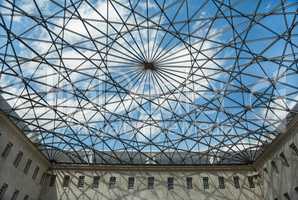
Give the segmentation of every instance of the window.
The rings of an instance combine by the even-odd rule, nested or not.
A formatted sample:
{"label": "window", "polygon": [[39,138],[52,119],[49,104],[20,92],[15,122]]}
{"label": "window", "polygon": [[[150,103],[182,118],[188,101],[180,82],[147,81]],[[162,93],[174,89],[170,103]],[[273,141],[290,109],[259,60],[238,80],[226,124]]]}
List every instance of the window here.
{"label": "window", "polygon": [[8,184],[5,183],[1,186],[0,191],[0,200],[3,200],[4,198],[4,196],[8,188]]}
{"label": "window", "polygon": [[115,188],[116,182],[116,177],[112,176],[111,178],[110,176],[109,185],[110,190],[111,189]]}
{"label": "window", "polygon": [[186,180],[187,189],[193,189],[192,178],[193,177],[187,177]]}
{"label": "window", "polygon": [[240,187],[239,176],[234,176],[233,179],[234,180],[234,184],[235,188],[239,189]]}
{"label": "window", "polygon": [[152,190],[153,188],[154,190],[154,177],[148,177],[148,189]]}
{"label": "window", "polygon": [[297,146],[293,143],[291,143],[289,147],[291,148],[294,153],[298,156],[298,150]]}
{"label": "window", "polygon": [[20,151],[17,155],[13,163],[14,167],[17,168],[18,167],[20,162],[21,162],[23,156],[23,152]]}
{"label": "window", "polygon": [[169,190],[173,190],[174,188],[174,178],[172,177],[168,177],[167,183],[168,189]]}
{"label": "window", "polygon": [[205,189],[209,189],[209,181],[208,177],[203,177],[203,188]]}
{"label": "window", "polygon": [[29,200],[29,195],[25,195],[23,199],[24,200]]}
{"label": "window", "polygon": [[13,145],[10,141],[5,147],[1,155],[3,158],[6,158],[9,154],[13,146]]}
{"label": "window", "polygon": [[51,187],[55,185],[56,179],[56,175],[51,175],[50,183],[49,186]]}
{"label": "window", "polygon": [[84,187],[84,184],[85,176],[79,176],[78,183],[78,187]]}
{"label": "window", "polygon": [[33,180],[35,180],[37,176],[39,171],[39,167],[37,166],[34,170],[32,177]]}
{"label": "window", "polygon": [[15,190],[11,198],[11,200],[16,200],[19,194],[19,190]]}
{"label": "window", "polygon": [[218,177],[219,189],[224,189],[225,188],[224,177],[220,176]]}
{"label": "window", "polygon": [[69,175],[65,175],[63,181],[63,187],[69,187],[70,177]]}
{"label": "window", "polygon": [[27,174],[29,170],[32,163],[32,160],[30,159],[28,159],[26,164],[24,168],[24,173]]}
{"label": "window", "polygon": [[43,173],[41,177],[40,182],[41,185],[45,184],[47,178],[47,174],[45,173]]}
{"label": "window", "polygon": [[284,196],[287,200],[291,200],[290,195],[287,193],[282,194],[284,195]]}
{"label": "window", "polygon": [[283,165],[284,165],[288,167],[290,166],[288,161],[284,153],[282,152],[281,151],[280,155],[279,155],[282,161]]}
{"label": "window", "polygon": [[275,161],[272,160],[271,163],[272,169],[277,173],[279,173],[279,171]]}
{"label": "window", "polygon": [[99,183],[100,177],[98,176],[94,176],[93,179],[93,188],[98,188],[99,187]]}
{"label": "window", "polygon": [[254,179],[253,181],[253,176],[249,176],[248,179],[250,189],[251,188],[255,188]]}
{"label": "window", "polygon": [[134,184],[135,180],[134,177],[129,177],[128,180],[128,189],[133,189],[134,188]]}

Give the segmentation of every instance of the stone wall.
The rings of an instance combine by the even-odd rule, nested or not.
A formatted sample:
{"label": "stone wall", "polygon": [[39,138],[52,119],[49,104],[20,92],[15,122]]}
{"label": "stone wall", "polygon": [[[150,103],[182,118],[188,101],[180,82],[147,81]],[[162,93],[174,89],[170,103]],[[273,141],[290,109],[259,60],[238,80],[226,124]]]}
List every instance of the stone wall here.
{"label": "stone wall", "polygon": [[274,142],[260,158],[256,163],[262,177],[264,188],[264,200],[298,200],[298,122],[297,118],[291,125],[286,132],[282,133],[278,139]]}
{"label": "stone wall", "polygon": [[[5,200],[10,200],[15,195],[16,199],[32,200],[36,200],[39,198],[41,189],[42,187],[41,180],[44,173],[47,172],[49,166],[48,162],[40,152],[36,148],[20,131],[11,121],[7,119],[4,115],[0,114],[0,199]],[[23,156],[19,156],[18,162],[15,160],[18,154]]]}
{"label": "stone wall", "polygon": [[[192,200],[205,199],[211,200],[215,199],[222,200],[257,200],[262,199],[262,186],[256,177],[254,172],[246,172],[242,171],[236,172],[228,171],[216,172],[200,171],[189,172],[177,171],[170,172],[146,171],[111,171],[107,170],[103,171],[69,170],[56,170],[52,173],[56,175],[56,181],[55,186],[48,186],[43,193],[44,200],[52,200],[56,199],[67,200],[81,199],[92,200],[174,200]],[[154,188],[148,188],[148,177],[154,177]],[[128,188],[128,181],[129,177],[134,177],[134,184],[132,188]],[[224,177],[224,188],[219,188],[219,176]],[[239,182],[240,188],[235,188],[234,179],[235,175],[239,177]],[[203,177],[208,177],[209,189],[204,188]],[[98,187],[94,187],[93,182],[95,176],[99,176],[99,183]],[[187,177],[192,177],[192,188],[187,188]],[[168,178],[173,177],[173,188],[168,188]],[[79,187],[79,176],[84,177],[83,187]],[[116,177],[115,185],[111,187],[111,177]],[[69,185],[65,186],[65,177],[69,175]],[[253,185],[249,185],[248,176],[253,177]]]}

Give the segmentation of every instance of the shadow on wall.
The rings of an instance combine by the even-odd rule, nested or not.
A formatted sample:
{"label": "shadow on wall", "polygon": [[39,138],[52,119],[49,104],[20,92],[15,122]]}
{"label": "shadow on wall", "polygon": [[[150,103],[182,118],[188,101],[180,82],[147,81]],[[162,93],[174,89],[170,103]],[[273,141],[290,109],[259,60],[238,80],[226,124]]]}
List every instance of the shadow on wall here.
{"label": "shadow on wall", "polygon": [[[56,185],[56,176],[52,176],[55,177],[55,180],[51,179],[51,175],[47,173],[43,174],[45,175],[44,179],[41,181],[43,186],[40,193],[40,197],[39,200],[43,200],[47,198],[53,198],[51,199],[56,200],[60,199],[58,195],[58,191]],[[54,186],[52,181],[55,181]],[[50,196],[47,195],[51,194],[50,195]]]}
{"label": "shadow on wall", "polygon": [[[247,178],[244,174],[222,173],[180,173],[138,172],[118,172],[114,172],[64,171],[55,171],[56,179],[55,184],[51,186],[51,180],[49,180],[47,185],[42,193],[41,200],[128,200],[199,200],[262,200],[262,188],[261,181],[254,179],[255,184],[253,186],[249,184]],[[235,176],[239,176],[239,188],[235,188]],[[224,177],[224,183],[220,185],[218,176]],[[153,187],[150,182],[148,177],[154,177]],[[98,184],[94,183],[95,177],[99,177]],[[69,175],[68,184],[64,178]],[[207,177],[204,182],[202,177]]]}
{"label": "shadow on wall", "polygon": [[264,167],[263,171],[265,194],[265,200],[278,199],[290,200],[294,200],[298,199],[298,149],[296,145],[294,150],[290,148],[294,143],[291,145],[285,145],[281,151],[274,155],[272,159],[267,162]]}

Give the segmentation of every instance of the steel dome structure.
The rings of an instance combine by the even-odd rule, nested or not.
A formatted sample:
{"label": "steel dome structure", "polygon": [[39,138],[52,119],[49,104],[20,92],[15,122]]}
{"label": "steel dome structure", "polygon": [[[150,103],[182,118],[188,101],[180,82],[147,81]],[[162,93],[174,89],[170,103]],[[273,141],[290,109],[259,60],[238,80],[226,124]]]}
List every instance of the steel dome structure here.
{"label": "steel dome structure", "polygon": [[266,146],[283,132],[288,119],[298,111],[294,109],[298,99],[298,14],[296,1],[248,0],[243,1],[229,0],[81,0],[1,0],[0,5],[0,78],[1,110],[7,113],[12,120],[16,121],[27,137],[33,141],[49,160],[60,163],[190,165],[247,164],[254,162]]}

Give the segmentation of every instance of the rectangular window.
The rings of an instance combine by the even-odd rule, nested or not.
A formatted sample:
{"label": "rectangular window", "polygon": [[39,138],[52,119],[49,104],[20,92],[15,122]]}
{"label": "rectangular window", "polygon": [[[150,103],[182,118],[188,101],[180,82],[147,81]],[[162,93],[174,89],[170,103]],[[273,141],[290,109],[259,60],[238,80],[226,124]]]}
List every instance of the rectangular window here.
{"label": "rectangular window", "polygon": [[9,154],[13,146],[13,145],[10,141],[5,147],[1,155],[3,158],[9,157],[8,156]]}
{"label": "rectangular window", "polygon": [[289,194],[290,193],[285,192],[287,193],[285,193],[282,195],[286,198],[284,199],[291,200],[291,198]]}
{"label": "rectangular window", "polygon": [[46,173],[43,173],[40,180],[40,184],[42,185],[46,183],[47,175]]}
{"label": "rectangular window", "polygon": [[94,176],[93,179],[93,188],[98,188],[99,186],[99,184],[100,176]]}
{"label": "rectangular window", "polygon": [[224,189],[225,187],[224,177],[220,176],[218,177],[219,189]]}
{"label": "rectangular window", "polygon": [[49,186],[52,187],[55,185],[56,179],[56,175],[51,175],[50,182]]}
{"label": "rectangular window", "polygon": [[148,177],[148,189],[150,190],[154,189],[154,177]]}
{"label": "rectangular window", "polygon": [[8,184],[5,183],[1,186],[0,191],[0,200],[4,199],[4,196],[8,188]]}
{"label": "rectangular window", "polygon": [[234,185],[236,189],[239,189],[240,187],[239,176],[235,176],[233,177],[234,183]]}
{"label": "rectangular window", "polygon": [[279,170],[275,161],[272,160],[271,162],[271,166],[273,170],[277,173],[279,173]]}
{"label": "rectangular window", "polygon": [[110,176],[109,185],[110,190],[111,189],[115,188],[116,184],[116,177],[112,176],[111,178]]}
{"label": "rectangular window", "polygon": [[79,176],[78,183],[78,187],[84,187],[84,184],[85,176]]}
{"label": "rectangular window", "polygon": [[291,148],[294,153],[298,156],[298,149],[296,145],[294,144],[296,143],[291,143],[289,147]]}
{"label": "rectangular window", "polygon": [[16,200],[19,194],[19,190],[15,190],[11,198],[11,200]]}
{"label": "rectangular window", "polygon": [[34,170],[32,177],[33,180],[35,180],[37,176],[39,171],[39,167],[37,166]]}
{"label": "rectangular window", "polygon": [[128,180],[128,189],[133,189],[134,188],[134,184],[135,180],[134,177],[129,177]]}
{"label": "rectangular window", "polygon": [[23,156],[23,152],[22,151],[18,152],[18,153],[13,163],[14,167],[17,168],[18,167],[20,162],[21,162]]}
{"label": "rectangular window", "polygon": [[28,159],[26,164],[24,168],[24,173],[27,174],[29,170],[32,163],[32,160],[30,159]]}
{"label": "rectangular window", "polygon": [[205,189],[209,189],[209,181],[208,177],[203,177],[203,188]]}
{"label": "rectangular window", "polygon": [[192,177],[187,177],[186,180],[187,189],[193,189],[193,185],[192,180],[193,182]]}
{"label": "rectangular window", "polygon": [[290,166],[288,161],[287,158],[283,152],[281,152],[280,155],[279,155],[282,161],[283,165],[287,166],[288,168]]}
{"label": "rectangular window", "polygon": [[253,176],[249,176],[248,179],[250,189],[251,188],[255,188],[254,179],[253,181]]}
{"label": "rectangular window", "polygon": [[63,181],[63,187],[69,187],[70,177],[69,175],[65,175]]}
{"label": "rectangular window", "polygon": [[174,178],[172,177],[168,177],[167,183],[168,189],[169,190],[173,190],[174,188]]}

